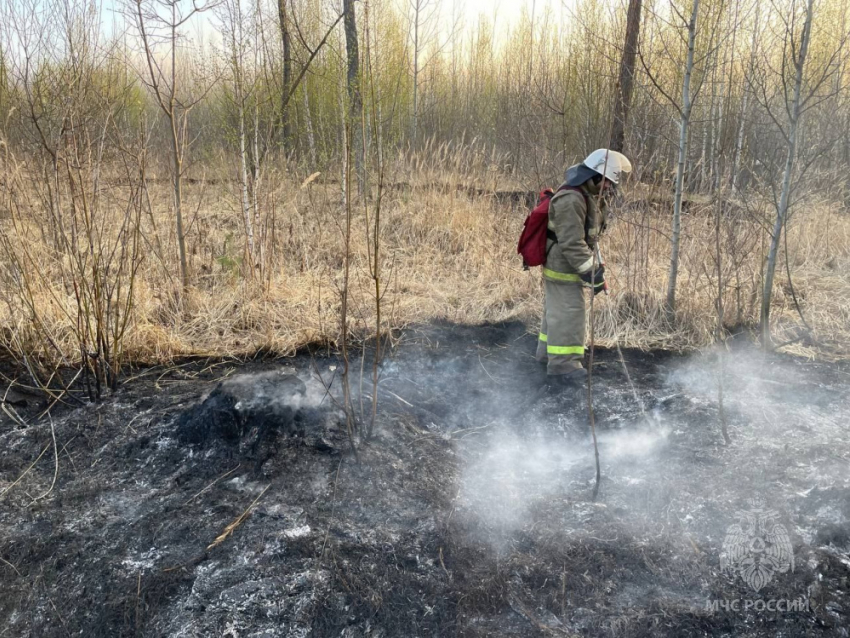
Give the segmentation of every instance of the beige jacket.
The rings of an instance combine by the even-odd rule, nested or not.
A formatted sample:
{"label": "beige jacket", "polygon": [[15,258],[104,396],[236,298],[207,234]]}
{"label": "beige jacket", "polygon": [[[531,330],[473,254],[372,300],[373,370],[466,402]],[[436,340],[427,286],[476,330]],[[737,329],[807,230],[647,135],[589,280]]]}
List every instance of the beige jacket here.
{"label": "beige jacket", "polygon": [[547,259],[543,269],[544,278],[554,281],[573,282],[580,282],[579,274],[588,273],[592,269],[593,257],[592,243],[597,239],[606,222],[606,213],[604,199],[598,211],[598,187],[591,182],[587,182],[579,187],[586,197],[574,190],[558,191],[550,202],[548,229],[554,232],[558,240],[547,239]]}

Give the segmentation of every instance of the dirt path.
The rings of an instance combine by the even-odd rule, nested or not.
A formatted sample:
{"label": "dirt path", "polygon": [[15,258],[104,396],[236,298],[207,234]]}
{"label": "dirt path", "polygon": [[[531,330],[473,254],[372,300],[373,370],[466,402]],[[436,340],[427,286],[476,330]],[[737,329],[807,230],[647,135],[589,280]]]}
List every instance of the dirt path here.
{"label": "dirt path", "polygon": [[[535,341],[519,324],[476,327],[436,325],[410,329],[382,371],[377,437],[351,458],[338,411],[318,380],[332,381],[340,363],[324,355],[248,364],[191,364],[176,370],[145,370],[103,404],[56,413],[52,422],[36,419],[38,404],[16,407],[30,425],[23,427],[0,415],[0,636],[703,636],[847,636],[850,565],[849,368],[767,357],[740,345],[728,357],[726,405],[733,445],[724,447],[718,426],[714,357],[626,352],[645,418],[612,352],[600,353],[597,414],[604,476],[599,500],[591,502],[593,466],[583,393],[550,390],[524,408],[546,377],[531,355]],[[245,399],[219,407],[212,424],[241,409],[236,438],[219,438],[217,429],[189,444],[182,425],[223,378],[240,378],[245,388],[263,388],[270,371],[295,373],[304,383],[296,420]],[[748,542],[738,558],[754,557],[762,582],[741,570],[741,560],[723,572],[721,554],[731,561],[729,528],[739,522]],[[784,553],[766,563],[754,537],[793,551],[793,572]],[[206,548],[256,501],[251,512],[217,547]],[[56,433],[58,470],[51,441]]]}

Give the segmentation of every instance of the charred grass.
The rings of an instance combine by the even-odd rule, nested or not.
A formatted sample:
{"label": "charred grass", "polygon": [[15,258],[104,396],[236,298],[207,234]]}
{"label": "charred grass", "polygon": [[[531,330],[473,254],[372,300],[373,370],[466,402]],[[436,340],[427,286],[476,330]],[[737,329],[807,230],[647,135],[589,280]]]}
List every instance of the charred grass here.
{"label": "charred grass", "polygon": [[[188,446],[178,441],[176,423],[224,378],[286,367],[306,378],[318,371],[329,378],[340,361],[317,352],[285,360],[143,369],[114,396],[98,405],[55,410],[54,424],[60,452],[58,481],[47,497],[32,503],[50,484],[55,469],[48,453],[4,496],[0,519],[3,581],[0,616],[11,635],[178,636],[241,634],[431,636],[710,636],[839,635],[848,583],[847,538],[840,522],[850,515],[847,484],[838,472],[849,451],[823,429],[833,421],[808,422],[809,431],[795,435],[794,412],[803,413],[807,401],[827,415],[839,409],[846,392],[845,367],[770,359],[766,391],[780,398],[799,385],[800,398],[780,405],[788,430],[774,431],[776,419],[728,400],[732,447],[721,446],[715,406],[687,386],[670,386],[669,375],[688,361],[670,353],[625,351],[639,395],[659,425],[648,449],[635,398],[626,387],[615,352],[598,351],[597,394],[604,481],[599,502],[590,501],[593,471],[582,399],[568,392],[549,393],[530,407],[523,402],[544,379],[524,324],[417,326],[403,333],[384,368],[380,416],[375,438],[359,447],[357,460],[349,454],[339,416],[328,406],[330,441],[318,447],[309,436],[281,433],[264,441],[265,451],[215,438]],[[812,610],[780,614],[706,610],[706,600],[754,598],[746,583],[720,571],[718,553],[741,496],[760,492],[780,505],[793,532],[796,570],[777,579],[761,597],[808,596]],[[50,439],[49,423],[35,418],[42,406],[20,408],[27,428],[3,420],[3,492],[32,464]],[[260,496],[256,506],[223,543],[207,547]],[[787,446],[772,447],[773,435]]]}

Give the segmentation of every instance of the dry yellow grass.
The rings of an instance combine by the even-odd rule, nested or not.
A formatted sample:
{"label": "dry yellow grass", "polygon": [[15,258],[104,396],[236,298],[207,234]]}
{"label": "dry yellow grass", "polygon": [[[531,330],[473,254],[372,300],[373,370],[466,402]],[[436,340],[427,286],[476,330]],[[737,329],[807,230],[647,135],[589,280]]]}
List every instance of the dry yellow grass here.
{"label": "dry yellow grass", "polygon": [[[167,361],[185,355],[243,355],[261,348],[285,354],[313,341],[339,343],[344,214],[338,185],[317,180],[303,187],[278,175],[267,175],[266,184],[276,184],[260,201],[265,264],[262,269],[249,269],[244,262],[244,238],[235,185],[223,180],[208,185],[190,184],[187,199],[192,212],[187,240],[194,285],[181,295],[168,184],[151,185],[151,212],[141,217],[145,253],[136,278],[133,315],[124,342],[127,357],[141,362]],[[500,185],[490,170],[481,179],[463,178],[420,165],[417,177],[386,191],[382,210],[381,251],[383,330],[437,318],[466,323],[521,319],[534,331],[541,307],[540,275],[538,271],[523,272],[514,247],[526,212],[522,204],[503,203],[485,193]],[[714,255],[714,209],[712,203],[694,203],[685,216],[676,326],[669,327],[662,311],[669,255],[669,210],[663,196],[636,185],[618,205],[603,245],[610,272],[611,297],[596,297],[597,342],[642,347],[688,348],[705,345],[713,339],[717,285]],[[781,261],[773,312],[776,340],[800,355],[842,357],[850,354],[850,277],[846,274],[850,249],[850,218],[829,201],[816,201],[800,207],[789,225],[789,245],[795,289],[813,338],[803,335]],[[14,351],[32,350],[47,358],[79,359],[74,292],[63,273],[67,260],[46,243],[39,226],[45,223],[35,204],[17,210],[19,224],[13,225],[8,208],[0,218],[8,249],[29,255],[39,274],[29,277],[32,305],[21,295],[20,274],[7,260],[1,286],[0,324],[4,342]],[[747,202],[748,211],[738,206],[724,218],[721,230],[726,324],[754,325],[758,319],[761,265],[766,239],[756,220],[760,204]],[[375,307],[367,233],[375,203],[354,205],[353,217],[349,326],[356,337],[366,337],[374,331]],[[112,185],[104,194],[103,207],[121,199],[121,186]],[[36,345],[46,332],[56,348]]]}

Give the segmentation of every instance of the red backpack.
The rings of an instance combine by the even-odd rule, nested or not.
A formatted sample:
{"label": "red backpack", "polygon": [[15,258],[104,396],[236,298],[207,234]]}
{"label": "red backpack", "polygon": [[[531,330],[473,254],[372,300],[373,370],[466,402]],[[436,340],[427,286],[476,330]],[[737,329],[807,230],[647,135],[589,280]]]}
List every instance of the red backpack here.
{"label": "red backpack", "polygon": [[[545,263],[548,253],[546,249],[547,238],[557,242],[557,237],[554,232],[548,229],[549,211],[549,203],[556,193],[548,187],[539,194],[537,206],[530,212],[525,221],[523,230],[518,243],[517,251],[523,258],[523,269],[527,271],[530,267],[541,266]],[[585,195],[578,187],[566,186],[556,191],[573,190]]]}

